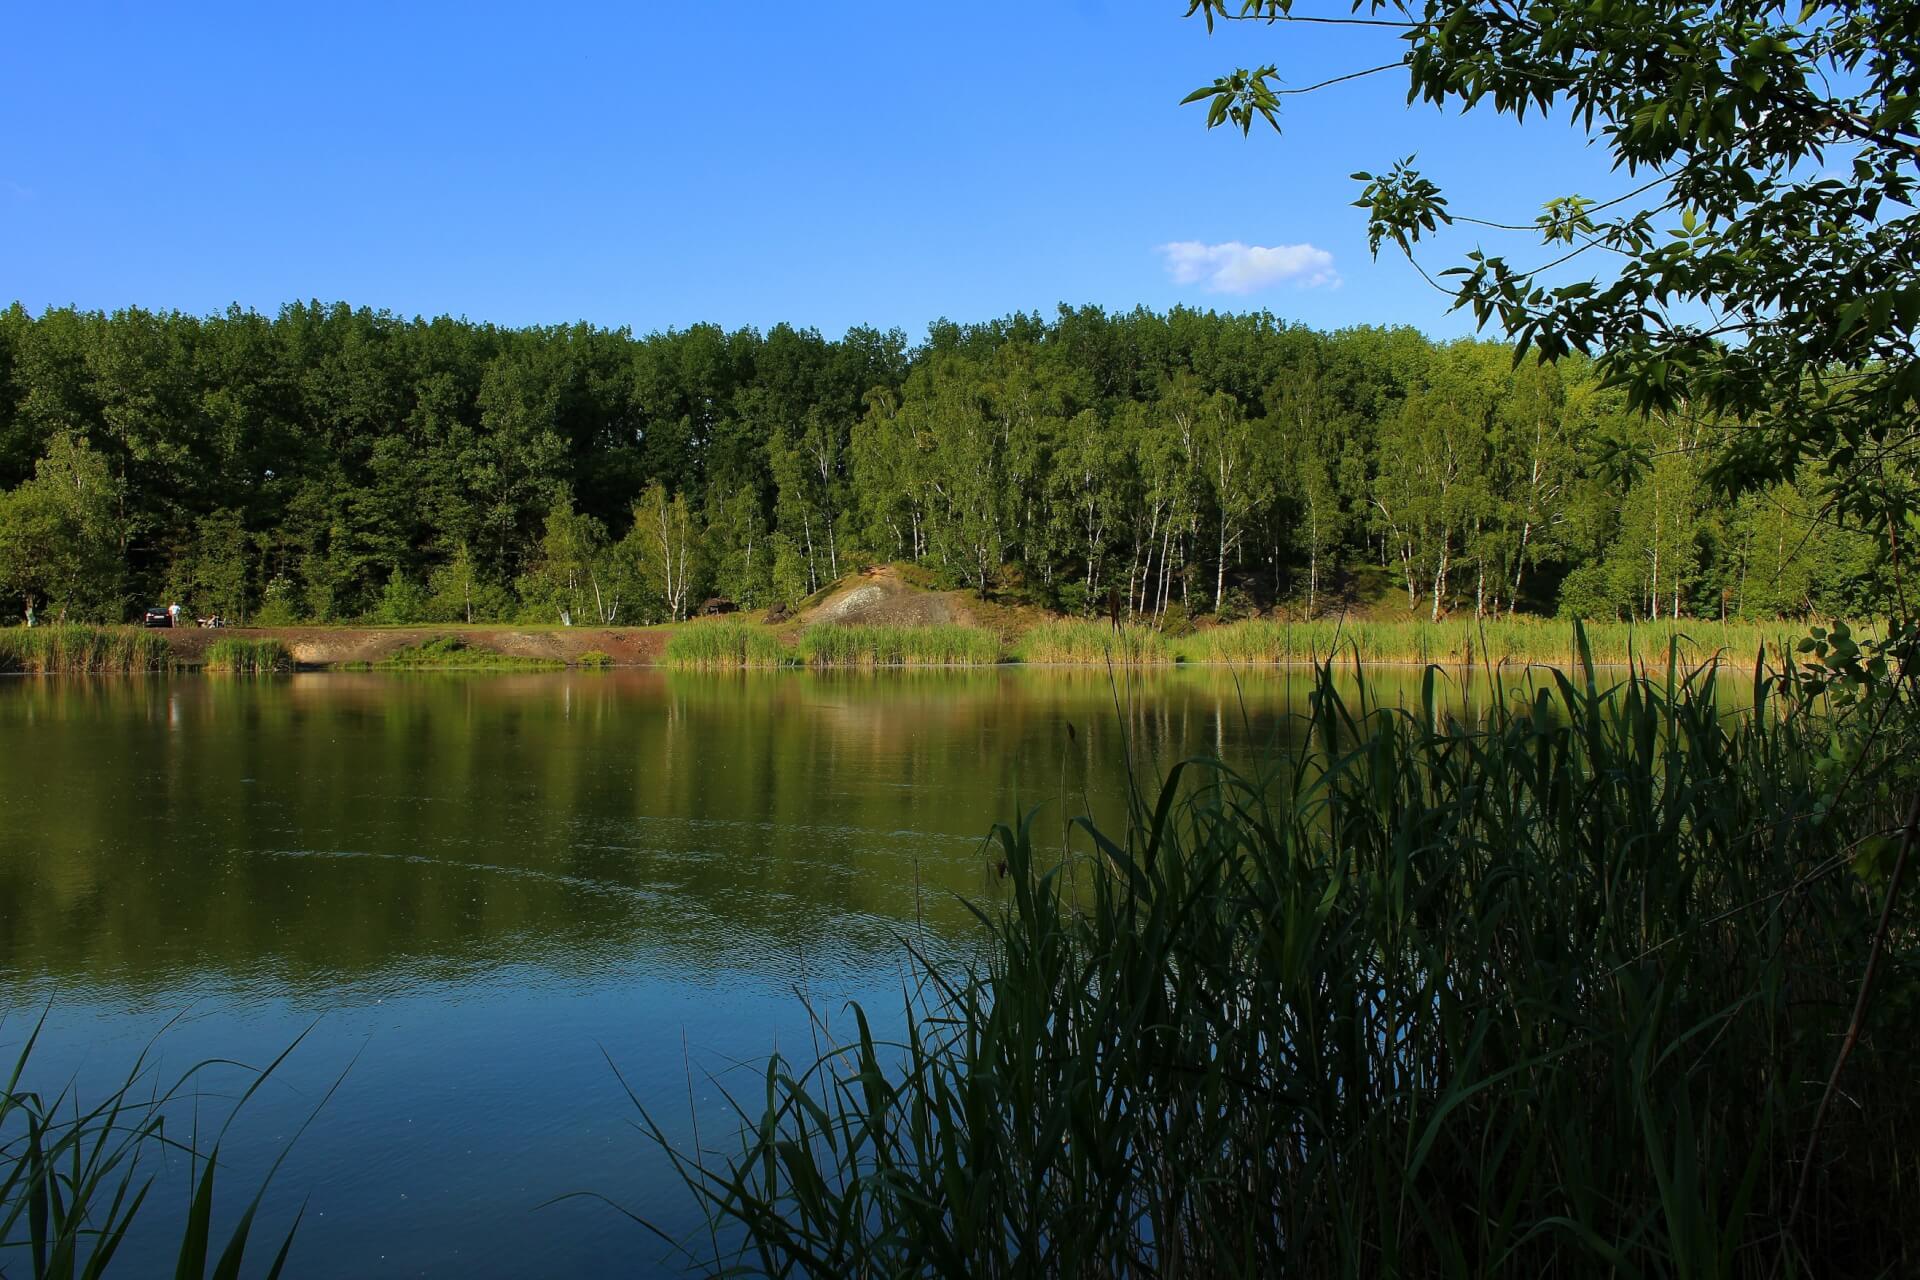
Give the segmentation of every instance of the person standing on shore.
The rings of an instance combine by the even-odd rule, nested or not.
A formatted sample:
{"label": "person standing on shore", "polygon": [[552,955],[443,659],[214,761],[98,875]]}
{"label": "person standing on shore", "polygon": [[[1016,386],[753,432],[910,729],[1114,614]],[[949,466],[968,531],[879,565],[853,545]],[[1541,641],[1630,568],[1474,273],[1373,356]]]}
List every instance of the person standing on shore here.
{"label": "person standing on shore", "polygon": [[177,628],[179,624],[178,620],[181,608],[177,602],[170,604],[168,609],[170,625]]}

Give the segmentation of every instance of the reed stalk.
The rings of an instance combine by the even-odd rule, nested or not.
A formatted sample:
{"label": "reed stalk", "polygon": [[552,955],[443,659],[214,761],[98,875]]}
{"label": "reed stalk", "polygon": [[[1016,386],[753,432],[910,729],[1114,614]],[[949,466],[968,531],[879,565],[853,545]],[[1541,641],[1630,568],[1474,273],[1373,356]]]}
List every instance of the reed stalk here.
{"label": "reed stalk", "polygon": [[171,650],[165,635],[136,627],[103,627],[69,624],[0,629],[0,672],[54,675],[151,672],[166,670],[170,664]]}
{"label": "reed stalk", "polygon": [[1911,1208],[1920,1192],[1920,941],[1909,918],[1886,939],[1878,1020],[1847,1062],[1846,1106],[1830,1115],[1790,1250],[1777,1233],[1874,931],[1881,890],[1854,859],[1900,821],[1896,798],[1833,791],[1821,722],[1783,711],[1756,680],[1751,710],[1729,715],[1714,666],[1686,669],[1673,657],[1664,676],[1495,678],[1470,713],[1447,713],[1430,670],[1419,706],[1389,709],[1320,668],[1303,736],[1255,770],[1193,758],[1137,801],[1124,831],[1075,820],[1066,847],[1042,848],[1035,816],[996,829],[986,860],[1004,895],[980,905],[985,958],[941,963],[909,945],[917,978],[898,1037],[881,1038],[858,1008],[853,1035],[812,1059],[771,1058],[753,1098],[738,1098],[739,1146],[725,1159],[662,1144],[715,1225],[688,1262],[710,1274],[1176,1276],[1714,1276],[1915,1274]]}
{"label": "reed stalk", "polygon": [[293,671],[296,665],[291,654],[281,641],[269,638],[261,639],[233,637],[223,637],[214,641],[206,650],[202,665],[206,672],[249,674],[284,673]]}
{"label": "reed stalk", "polygon": [[665,652],[666,666],[687,669],[775,668],[798,665],[798,654],[783,644],[779,636],[763,626],[734,621],[704,621],[688,625],[674,632],[668,641]]}

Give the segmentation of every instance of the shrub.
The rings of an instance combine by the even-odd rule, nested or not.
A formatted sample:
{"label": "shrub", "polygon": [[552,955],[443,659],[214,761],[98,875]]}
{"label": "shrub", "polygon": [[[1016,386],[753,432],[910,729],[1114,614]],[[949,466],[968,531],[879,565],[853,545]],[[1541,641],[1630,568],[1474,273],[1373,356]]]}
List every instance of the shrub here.
{"label": "shrub", "polygon": [[374,621],[389,625],[404,625],[424,620],[429,613],[430,601],[428,594],[420,585],[409,578],[396,565],[388,579],[374,614]]}
{"label": "shrub", "polygon": [[292,582],[284,576],[275,576],[266,584],[261,603],[252,616],[251,624],[258,627],[275,627],[297,625],[301,620],[297,595]]}
{"label": "shrub", "polygon": [[1227,590],[1216,612],[1216,620],[1223,624],[1234,622],[1254,616],[1258,611],[1248,591],[1235,587]]}

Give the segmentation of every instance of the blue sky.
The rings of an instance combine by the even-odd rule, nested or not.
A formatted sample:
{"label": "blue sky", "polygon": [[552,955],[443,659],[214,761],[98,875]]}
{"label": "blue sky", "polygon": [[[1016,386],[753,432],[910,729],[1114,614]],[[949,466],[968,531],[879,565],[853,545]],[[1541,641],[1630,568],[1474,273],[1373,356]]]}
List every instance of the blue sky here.
{"label": "blue sky", "polygon": [[[1263,309],[1320,327],[1403,322],[1443,335],[1469,328],[1402,260],[1369,257],[1351,173],[1415,153],[1461,212],[1525,222],[1548,196],[1622,191],[1600,152],[1563,127],[1405,106],[1405,79],[1390,73],[1289,100],[1283,135],[1207,133],[1183,93],[1238,64],[1274,60],[1289,83],[1306,84],[1398,56],[1391,34],[1328,28],[1237,28],[1210,36],[1179,0],[666,4],[14,5],[0,37],[0,299],[105,309],[132,304],[200,312],[310,298],[519,325],[584,320],[645,331],[709,320],[728,325],[899,326],[917,338],[934,317],[974,320],[1066,303]],[[1476,241],[1455,235],[1431,259],[1446,266]]]}

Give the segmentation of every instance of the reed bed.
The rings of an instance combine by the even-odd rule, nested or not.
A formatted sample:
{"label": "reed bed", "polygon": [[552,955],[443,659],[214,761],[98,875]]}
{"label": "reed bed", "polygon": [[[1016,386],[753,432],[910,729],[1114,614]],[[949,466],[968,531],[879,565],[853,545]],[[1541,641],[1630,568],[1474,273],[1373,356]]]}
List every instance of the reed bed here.
{"label": "reed bed", "polygon": [[[258,1258],[260,1212],[267,1189],[299,1132],[288,1138],[259,1187],[237,1213],[224,1203],[221,1150],[227,1127],[298,1045],[298,1040],[264,1069],[254,1071],[206,1149],[191,1144],[199,1130],[166,1125],[167,1110],[198,1105],[208,1094],[208,1073],[237,1067],[237,1063],[199,1062],[163,1088],[155,1064],[144,1051],[123,1083],[97,1098],[83,1099],[71,1083],[53,1094],[22,1086],[45,1019],[28,1029],[9,1072],[0,1076],[0,1274],[62,1280],[118,1274],[117,1257],[141,1275],[171,1274],[177,1280],[229,1280],[249,1271],[276,1280],[285,1269],[304,1209],[285,1230],[264,1269],[247,1264],[250,1246]],[[121,1255],[121,1246],[142,1210],[164,1214],[177,1225],[178,1242],[170,1271],[161,1257]],[[147,1208],[158,1177],[169,1164],[188,1173],[191,1196],[180,1208]]]}
{"label": "reed bed", "polygon": [[799,653],[783,644],[778,635],[762,626],[736,621],[697,622],[675,632],[668,641],[664,659],[668,666],[686,669],[777,668],[799,665]]}
{"label": "reed bed", "polygon": [[1901,827],[1907,803],[1833,788],[1822,721],[1781,712],[1758,681],[1752,712],[1728,717],[1711,668],[1602,687],[1587,674],[1492,682],[1489,704],[1466,717],[1442,712],[1431,671],[1419,707],[1386,709],[1320,669],[1302,737],[1257,771],[1191,759],[1135,801],[1125,831],[1074,822],[1068,847],[1041,848],[1033,819],[997,828],[985,859],[1005,898],[982,906],[984,959],[936,965],[918,950],[900,1038],[881,1041],[861,1009],[813,1058],[774,1057],[738,1107],[739,1144],[731,1158],[686,1151],[651,1127],[714,1222],[686,1260],[709,1274],[827,1275],[1788,1277],[1920,1274],[1910,1209],[1920,1198],[1920,943],[1907,916],[1889,938],[1875,1018],[1855,1048],[1796,1217],[1802,1160],[1888,888],[1854,866],[1862,841]]}
{"label": "reed bed", "polygon": [[0,672],[44,674],[140,673],[166,670],[170,666],[171,652],[167,639],[156,632],[134,627],[99,627],[71,624],[0,629]]}
{"label": "reed bed", "polygon": [[214,641],[206,650],[202,665],[207,672],[250,674],[285,673],[294,671],[296,665],[292,655],[280,640],[268,638],[223,637]]}
{"label": "reed bed", "polygon": [[1150,627],[1130,623],[1117,627],[1108,622],[1066,620],[1043,622],[1021,637],[1014,651],[1023,662],[1053,664],[1131,665],[1174,661],[1174,654],[1167,639]]}
{"label": "reed bed", "polygon": [[997,664],[1003,655],[997,634],[981,628],[953,625],[899,626],[862,626],[816,625],[801,633],[799,651],[802,662],[811,667],[942,666],[982,666]]}
{"label": "reed bed", "polygon": [[[1363,662],[1420,665],[1549,665],[1571,670],[1576,663],[1573,624],[1563,620],[1512,618],[1495,620],[1401,621],[1318,620],[1287,624],[1256,619],[1207,629],[1171,642],[1170,655],[1187,662],[1274,663],[1316,663],[1333,656],[1358,656]],[[1781,663],[1797,635],[1791,624],[1728,623],[1682,620],[1678,622],[1586,624],[1584,629],[1594,660],[1606,665],[1649,664],[1657,670],[1664,666],[1671,643],[1685,662],[1697,662],[1716,657],[1750,668],[1764,650],[1769,662]]]}

